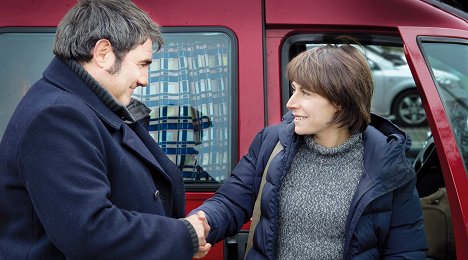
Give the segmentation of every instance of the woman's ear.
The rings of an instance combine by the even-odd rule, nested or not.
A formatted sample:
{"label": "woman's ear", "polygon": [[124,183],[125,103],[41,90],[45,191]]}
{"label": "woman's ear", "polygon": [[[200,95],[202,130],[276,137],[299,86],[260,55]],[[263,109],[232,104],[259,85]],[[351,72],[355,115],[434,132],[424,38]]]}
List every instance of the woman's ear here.
{"label": "woman's ear", "polygon": [[335,109],[335,113],[339,113],[337,112],[341,111],[341,106],[336,104],[333,105]]}

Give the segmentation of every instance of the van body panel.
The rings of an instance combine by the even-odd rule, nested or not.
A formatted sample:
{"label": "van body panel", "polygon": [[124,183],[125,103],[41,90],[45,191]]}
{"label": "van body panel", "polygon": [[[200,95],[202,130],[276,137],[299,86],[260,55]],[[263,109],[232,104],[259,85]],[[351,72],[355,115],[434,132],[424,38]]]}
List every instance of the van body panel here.
{"label": "van body panel", "polygon": [[[291,39],[304,36],[307,41],[316,36],[325,35],[348,34],[368,37],[369,41],[385,41],[379,38],[389,37],[400,41],[424,108],[440,162],[450,202],[458,259],[468,259],[468,236],[468,176],[461,148],[439,90],[426,58],[428,54],[423,51],[422,41],[428,37],[436,39],[458,39],[464,44],[468,39],[468,22],[462,18],[422,0],[385,0],[381,1],[369,0],[298,0],[293,2],[284,0],[220,0],[216,1],[206,0],[191,1],[187,0],[158,0],[154,1],[134,0],[136,4],[148,13],[162,28],[163,32],[176,28],[178,32],[203,31],[203,28],[222,28],[231,32],[235,37],[237,73],[233,85],[237,117],[234,127],[235,152],[233,160],[238,161],[248,150],[250,143],[257,132],[265,126],[279,123],[286,110],[285,101],[288,97],[289,86],[284,76],[285,65],[290,57],[286,53],[291,44],[296,44]],[[21,32],[25,29],[32,29],[53,31],[66,12],[77,1],[33,0],[2,0],[0,4],[0,35],[5,32]],[[212,196],[219,184],[207,188],[203,185],[186,193],[187,213]],[[234,238],[228,242],[216,244],[205,259],[235,259],[228,250]],[[243,252],[239,241],[239,254]],[[43,51],[51,54],[51,48]],[[248,222],[242,229],[248,229]]]}

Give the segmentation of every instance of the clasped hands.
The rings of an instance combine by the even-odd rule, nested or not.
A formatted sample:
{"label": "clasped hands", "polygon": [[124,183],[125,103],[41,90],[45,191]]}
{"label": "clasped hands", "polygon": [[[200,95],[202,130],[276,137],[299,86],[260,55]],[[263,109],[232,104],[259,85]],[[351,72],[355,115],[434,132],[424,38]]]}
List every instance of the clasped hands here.
{"label": "clasped hands", "polygon": [[186,217],[186,220],[190,222],[194,228],[197,234],[199,242],[199,249],[197,253],[192,257],[196,258],[201,258],[207,255],[211,247],[211,243],[207,243],[206,239],[209,233],[210,229],[205,213],[202,211],[198,211],[197,213]]}

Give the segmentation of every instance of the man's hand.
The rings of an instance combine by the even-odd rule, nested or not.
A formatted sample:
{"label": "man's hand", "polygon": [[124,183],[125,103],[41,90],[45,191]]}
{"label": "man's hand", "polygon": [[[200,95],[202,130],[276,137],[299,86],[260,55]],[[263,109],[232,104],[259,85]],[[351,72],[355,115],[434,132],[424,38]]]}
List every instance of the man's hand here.
{"label": "man's hand", "polygon": [[194,214],[188,217],[186,217],[186,220],[190,222],[194,228],[197,234],[199,241],[199,250],[194,256],[194,258],[201,258],[205,256],[209,251],[211,247],[211,244],[206,242],[206,239],[210,230],[210,227],[207,221],[205,213],[202,211],[198,211],[197,214]]}
{"label": "man's hand", "polygon": [[[205,228],[205,238],[207,237],[211,228],[210,227],[206,218],[206,214],[202,211],[198,211],[196,215],[197,215],[198,219],[203,222],[204,230]],[[196,258],[200,258],[205,257],[211,248],[211,244],[209,243],[207,243],[203,246],[199,246],[199,251],[192,257]]]}
{"label": "man's hand", "polygon": [[194,254],[193,258],[201,258],[205,257],[211,248],[211,244],[209,243],[207,243],[203,246],[199,246],[199,248],[198,252]]}
{"label": "man's hand", "polygon": [[204,227],[205,233],[204,232],[205,237],[205,239],[208,235],[211,228],[208,223],[205,212],[201,211],[198,211],[196,214],[199,220],[202,221]]}

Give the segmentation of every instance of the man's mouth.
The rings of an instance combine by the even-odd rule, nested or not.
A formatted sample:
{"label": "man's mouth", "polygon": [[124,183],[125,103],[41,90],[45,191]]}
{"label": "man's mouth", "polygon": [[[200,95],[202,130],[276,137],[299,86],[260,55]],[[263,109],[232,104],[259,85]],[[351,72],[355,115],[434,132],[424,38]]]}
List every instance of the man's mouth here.
{"label": "man's mouth", "polygon": [[302,116],[294,116],[294,120],[296,121],[300,121],[304,119],[306,119],[306,117]]}

